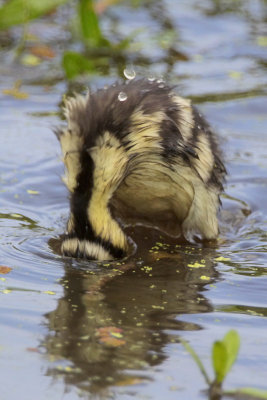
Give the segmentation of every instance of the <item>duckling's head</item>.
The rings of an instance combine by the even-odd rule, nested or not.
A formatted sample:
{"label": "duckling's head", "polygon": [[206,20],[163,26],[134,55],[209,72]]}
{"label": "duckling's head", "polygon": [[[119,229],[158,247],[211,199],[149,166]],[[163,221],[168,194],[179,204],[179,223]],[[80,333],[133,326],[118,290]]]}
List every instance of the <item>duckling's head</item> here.
{"label": "duckling's head", "polygon": [[72,237],[68,235],[65,235],[62,241],[61,247],[60,251],[62,255],[67,256],[78,258],[82,258],[90,260],[96,260],[101,261],[119,259],[123,258],[126,254],[127,249],[123,249],[115,248],[111,243],[107,242],[105,243],[100,240],[91,241],[86,238],[82,239],[78,239],[77,237]]}

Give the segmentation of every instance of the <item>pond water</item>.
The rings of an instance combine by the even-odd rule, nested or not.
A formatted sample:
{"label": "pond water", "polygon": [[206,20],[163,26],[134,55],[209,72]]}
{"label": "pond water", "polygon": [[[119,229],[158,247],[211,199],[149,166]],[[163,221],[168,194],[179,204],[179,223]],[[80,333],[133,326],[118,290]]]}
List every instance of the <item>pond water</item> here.
{"label": "pond water", "polygon": [[[217,245],[179,245],[152,231],[139,230],[132,233],[138,245],[137,254],[127,261],[101,265],[92,262],[64,259],[52,251],[49,240],[63,232],[69,211],[68,194],[60,178],[63,173],[59,144],[51,129],[61,122],[58,115],[62,95],[70,89],[66,81],[60,78],[59,67],[60,52],[68,43],[68,34],[62,23],[67,12],[64,8],[55,15],[31,24],[29,29],[57,51],[55,59],[36,66],[23,66],[15,59],[12,44],[2,49],[0,56],[1,129],[0,171],[0,263],[4,268],[0,269],[0,364],[1,400],[88,399],[200,399],[207,398],[205,382],[193,360],[180,344],[180,338],[190,342],[211,374],[210,352],[213,341],[220,338],[230,329],[235,328],[241,336],[241,347],[238,359],[226,381],[227,388],[250,386],[267,390],[267,234],[267,141],[266,96],[264,92],[266,59],[266,37],[264,33],[264,1],[193,1],[156,0],[132,9],[130,5],[111,7],[103,21],[104,31],[111,35],[125,35],[135,32],[136,53],[129,53],[129,64],[133,63],[137,76],[163,75],[167,80],[178,85],[180,94],[191,98],[214,127],[221,139],[228,175],[220,218],[221,233]],[[96,88],[115,81],[121,68],[113,64],[107,76],[96,75],[82,80]],[[22,90],[29,95],[27,99],[18,99],[3,93],[4,89],[10,89],[18,77],[22,82]],[[19,34],[17,27],[12,34],[15,41]],[[204,267],[191,267],[202,263]]]}

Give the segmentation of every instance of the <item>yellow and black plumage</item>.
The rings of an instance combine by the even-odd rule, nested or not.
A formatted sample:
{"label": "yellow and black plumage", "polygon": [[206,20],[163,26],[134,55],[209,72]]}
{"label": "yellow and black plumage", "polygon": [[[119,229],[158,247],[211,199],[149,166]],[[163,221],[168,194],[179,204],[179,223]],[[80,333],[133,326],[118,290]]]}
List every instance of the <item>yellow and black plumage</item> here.
{"label": "yellow and black plumage", "polygon": [[143,224],[157,227],[173,236],[183,235],[190,240],[196,234],[205,239],[215,239],[218,234],[217,214],[225,171],[215,138],[209,126],[192,105],[190,101],[177,95],[172,88],[162,83],[143,79],[115,85],[86,96],[78,95],[65,101],[64,111],[67,122],[67,128],[58,129],[57,134],[60,141],[66,168],[65,182],[70,193],[70,215],[61,247],[62,254],[69,256],[100,260],[120,258],[128,254],[129,248],[129,240],[123,230],[124,224]]}

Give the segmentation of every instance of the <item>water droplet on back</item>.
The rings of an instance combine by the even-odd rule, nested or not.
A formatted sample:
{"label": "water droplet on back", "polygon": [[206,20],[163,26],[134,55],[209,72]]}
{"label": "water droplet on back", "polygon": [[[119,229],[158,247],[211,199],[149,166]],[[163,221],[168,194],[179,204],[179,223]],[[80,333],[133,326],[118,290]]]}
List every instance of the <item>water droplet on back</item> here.
{"label": "water droplet on back", "polygon": [[155,77],[152,75],[147,78],[150,83],[154,82],[155,81]]}
{"label": "water droplet on back", "polygon": [[134,69],[132,68],[125,68],[123,72],[124,72],[124,76],[128,79],[131,80],[135,78],[136,77],[136,73]]}
{"label": "water droplet on back", "polygon": [[118,100],[122,102],[126,100],[127,100],[127,94],[126,93],[121,91],[118,95]]}

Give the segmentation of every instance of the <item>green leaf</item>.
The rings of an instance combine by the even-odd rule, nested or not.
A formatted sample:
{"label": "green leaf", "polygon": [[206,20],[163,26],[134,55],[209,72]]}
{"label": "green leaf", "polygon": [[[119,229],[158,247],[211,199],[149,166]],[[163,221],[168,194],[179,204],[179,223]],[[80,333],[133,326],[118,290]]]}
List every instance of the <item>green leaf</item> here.
{"label": "green leaf", "polygon": [[215,371],[215,377],[217,382],[222,383],[224,379],[230,370],[237,357],[240,345],[240,339],[238,333],[234,330],[230,330],[224,337],[222,341],[216,341],[213,346],[213,350],[212,354],[214,373]]}
{"label": "green leaf", "polygon": [[63,67],[65,71],[67,78],[70,79],[74,78],[77,75],[85,73],[94,72],[95,72],[95,67],[94,63],[82,55],[78,53],[70,51],[64,53],[63,59],[62,64],[63,62]]}
{"label": "green leaf", "polygon": [[204,366],[199,357],[192,347],[190,346],[188,342],[187,342],[181,338],[180,337],[180,342],[189,353],[192,357],[198,366],[201,372],[204,377],[207,384],[210,385],[211,383],[211,381],[204,367]]}
{"label": "green leaf", "polygon": [[95,13],[92,0],[79,0],[79,8],[78,12],[80,19],[81,28],[83,39],[90,45],[94,47],[109,46],[109,42],[105,39],[101,31],[96,13]]}
{"label": "green leaf", "polygon": [[234,390],[226,391],[225,390],[224,394],[232,396],[244,395],[248,397],[250,400],[253,399],[257,400],[260,399],[267,399],[267,391],[248,387],[246,388],[242,388]]}
{"label": "green leaf", "polygon": [[10,0],[3,5],[0,9],[0,30],[8,29],[11,26],[20,24],[25,23],[30,20],[41,16],[47,13],[60,5],[65,3],[70,0]]}
{"label": "green leaf", "polygon": [[225,344],[221,341],[217,341],[213,343],[212,354],[213,367],[215,374],[215,378],[218,383],[222,383],[224,379],[226,374],[227,364],[227,350]]}
{"label": "green leaf", "polygon": [[226,348],[227,352],[227,357],[226,374],[229,372],[233,364],[236,360],[239,351],[240,345],[240,338],[238,333],[234,330],[230,330],[223,338],[223,342]]}

